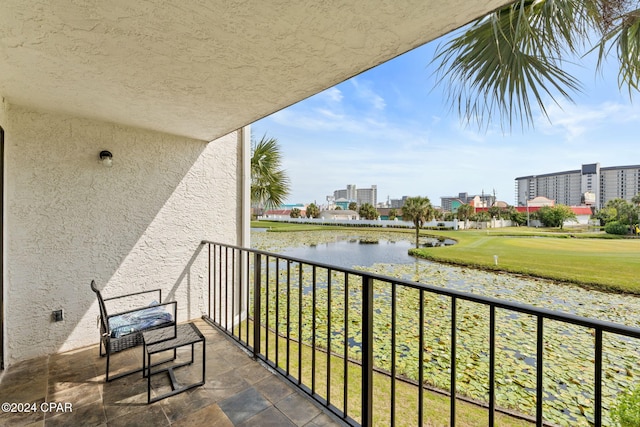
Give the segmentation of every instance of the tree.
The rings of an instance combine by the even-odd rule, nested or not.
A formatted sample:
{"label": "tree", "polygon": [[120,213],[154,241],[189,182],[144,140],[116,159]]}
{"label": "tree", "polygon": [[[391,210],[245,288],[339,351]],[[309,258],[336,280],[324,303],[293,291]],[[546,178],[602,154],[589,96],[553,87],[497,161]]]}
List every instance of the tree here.
{"label": "tree", "polygon": [[395,208],[391,208],[389,211],[388,215],[388,219],[391,220],[395,220],[397,217],[397,211]]}
{"label": "tree", "polygon": [[625,200],[620,198],[616,198],[608,201],[605,206],[605,208],[610,208],[615,210],[616,214],[615,220],[623,224],[631,225],[637,222],[638,218],[638,213],[640,209],[637,205],[632,204]]}
{"label": "tree", "polygon": [[402,208],[402,214],[403,220],[413,222],[416,232],[415,243],[417,249],[419,246],[419,235],[420,229],[426,221],[432,220],[433,214],[433,209],[429,199],[426,197],[417,196],[415,197],[408,197],[405,202]]}
{"label": "tree", "polygon": [[290,217],[293,218],[300,218],[301,216],[301,210],[298,208],[292,208],[290,212]]}
{"label": "tree", "polygon": [[515,223],[519,226],[525,225],[527,222],[527,218],[526,214],[522,212],[518,212],[518,211],[514,209],[514,210],[510,215],[510,220]]}
{"label": "tree", "polygon": [[[480,128],[487,124],[495,113],[499,115],[502,126],[511,129],[514,120],[521,121],[523,127],[533,125],[532,98],[547,118],[546,99],[557,103],[558,95],[572,101],[571,94],[582,90],[579,80],[562,69],[562,64],[570,60],[575,63],[591,51],[597,52],[597,71],[601,70],[609,55],[616,55],[620,65],[618,80],[619,87],[628,89],[629,95],[640,88],[640,36],[640,11],[637,0],[518,0],[474,21],[445,43],[439,46],[432,62],[436,64],[437,83],[445,86],[448,103],[468,122],[475,119]],[[593,34],[599,38],[594,46],[587,46]]]}
{"label": "tree", "polygon": [[605,206],[605,207],[601,209],[596,213],[595,218],[599,220],[601,226],[604,226],[611,222],[616,221],[618,217],[617,209],[609,206]]}
{"label": "tree", "polygon": [[470,219],[471,215],[475,214],[475,208],[472,206],[468,204],[464,204],[464,205],[459,206],[456,212],[456,216],[459,220],[464,221]]}
{"label": "tree", "polygon": [[282,156],[276,138],[267,138],[265,134],[258,142],[252,141],[252,154],[250,163],[251,171],[251,201],[253,206],[262,209],[270,209],[275,208],[283,204],[290,191],[290,181],[285,171],[281,169]]}
{"label": "tree", "polygon": [[577,217],[570,207],[565,205],[560,204],[555,206],[543,206],[538,211],[539,218],[543,225],[547,227],[558,227],[562,230],[565,221],[577,221]]}
{"label": "tree", "polygon": [[320,215],[320,211],[319,207],[316,204],[312,203],[307,206],[306,210],[307,218],[318,218]]}
{"label": "tree", "polygon": [[358,210],[358,206],[356,202],[350,202],[348,206],[348,209],[351,210],[356,211]]}
{"label": "tree", "polygon": [[492,206],[488,209],[488,212],[491,218],[501,219],[503,215],[503,210],[498,206],[494,206],[496,205]]}
{"label": "tree", "polygon": [[475,221],[478,222],[489,222],[491,218],[489,215],[489,213],[485,211],[481,211],[474,214],[470,216],[470,219]]}
{"label": "tree", "polygon": [[358,213],[360,217],[368,220],[374,220],[378,218],[379,214],[375,207],[369,203],[365,203],[359,208]]}

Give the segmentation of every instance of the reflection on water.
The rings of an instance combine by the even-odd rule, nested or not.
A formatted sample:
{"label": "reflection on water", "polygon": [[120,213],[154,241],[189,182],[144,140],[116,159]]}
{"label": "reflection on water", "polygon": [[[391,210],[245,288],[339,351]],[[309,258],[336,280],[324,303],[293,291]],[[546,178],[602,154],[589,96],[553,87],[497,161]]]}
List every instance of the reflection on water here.
{"label": "reflection on water", "polygon": [[[315,244],[306,246],[288,247],[278,252],[284,255],[309,260],[314,262],[335,265],[340,267],[349,268],[356,266],[371,266],[377,263],[406,264],[417,262],[416,258],[409,256],[407,251],[415,245],[407,240],[392,241],[384,239],[355,238],[351,237],[344,240]],[[424,245],[437,243],[437,239],[430,239],[429,243],[425,240]]]}
{"label": "reflection on water", "polygon": [[[252,236],[252,247],[278,253],[283,255],[346,268],[357,266],[369,267],[377,263],[402,264],[411,264],[425,262],[408,255],[408,250],[414,247],[415,243],[413,236],[408,234],[377,232],[359,232],[347,231],[343,232],[323,231],[306,234],[307,239],[297,240],[303,234],[298,232],[286,233],[261,233],[267,229],[259,229],[252,228],[252,231],[260,231]],[[455,241],[448,239],[440,239],[421,236],[419,242],[421,247],[431,247],[453,245]]]}
{"label": "reflection on water", "polygon": [[377,262],[394,263],[402,264],[407,263],[414,262],[414,259],[407,254],[408,250],[412,245],[408,242],[397,242],[393,243],[385,240],[381,240],[376,244],[360,244],[359,241],[350,240],[338,242],[324,243],[311,246],[296,247],[286,248],[282,253],[288,256],[311,260],[315,262],[334,265],[347,268],[350,268],[357,265],[366,266],[370,266]]}

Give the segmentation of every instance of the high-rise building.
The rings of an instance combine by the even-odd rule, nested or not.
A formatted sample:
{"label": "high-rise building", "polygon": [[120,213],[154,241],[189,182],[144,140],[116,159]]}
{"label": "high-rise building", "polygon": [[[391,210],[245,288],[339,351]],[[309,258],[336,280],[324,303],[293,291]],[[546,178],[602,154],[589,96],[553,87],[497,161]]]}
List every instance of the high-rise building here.
{"label": "high-rise building", "polygon": [[369,188],[357,189],[356,185],[350,184],[352,185],[347,185],[346,189],[335,190],[333,196],[336,203],[339,201],[356,202],[360,206],[365,203],[369,203],[375,207],[377,204],[377,186],[373,185]]}
{"label": "high-rise building", "polygon": [[353,201],[353,202],[357,201],[357,194],[356,185],[352,184],[347,185],[346,189],[334,190],[334,200],[343,199],[350,202]]}
{"label": "high-rise building", "polygon": [[562,204],[571,206],[586,205],[594,206],[600,210],[610,199],[621,198],[629,201],[640,192],[640,165],[605,167],[600,167],[599,163],[592,164],[583,164],[581,169],[538,175],[533,175],[516,178],[516,205],[521,206],[526,206],[527,201],[539,196],[555,200],[556,204]]}
{"label": "high-rise building", "polygon": [[362,206],[363,204],[368,203],[375,207],[377,204],[377,186],[372,184],[371,188],[357,189],[356,192],[356,199],[358,206]]}
{"label": "high-rise building", "polygon": [[390,199],[390,208],[402,208],[404,205],[406,201],[406,199],[410,196],[404,196],[400,199]]}

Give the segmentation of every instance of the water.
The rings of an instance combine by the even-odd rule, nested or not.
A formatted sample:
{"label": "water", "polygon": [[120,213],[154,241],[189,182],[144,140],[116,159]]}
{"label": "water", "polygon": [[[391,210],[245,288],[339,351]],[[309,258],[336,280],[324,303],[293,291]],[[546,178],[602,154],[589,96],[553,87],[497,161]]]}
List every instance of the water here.
{"label": "water", "polygon": [[407,241],[394,242],[386,240],[380,240],[376,243],[372,243],[364,242],[360,239],[348,239],[350,240],[319,244],[311,246],[291,247],[286,249],[281,253],[284,255],[304,259],[312,260],[315,262],[334,265],[341,267],[348,268],[355,266],[370,266],[381,262],[399,264],[415,263],[415,258],[408,255],[408,251],[413,245]]}
{"label": "water", "polygon": [[[346,268],[361,266],[368,267],[378,263],[403,264],[412,264],[422,261],[408,255],[408,250],[416,245],[411,235],[385,232],[357,232],[349,231],[339,232],[331,231],[311,232],[263,233],[264,229],[252,229],[252,247],[275,252],[283,255]],[[434,238],[420,237],[420,246],[434,246],[455,244],[453,240],[440,241]]]}
{"label": "water", "polygon": [[[347,268],[360,267],[376,273],[448,288],[546,308],[595,319],[610,321],[636,327],[640,327],[640,298],[635,296],[597,291],[569,284],[509,274],[482,271],[470,268],[441,264],[408,256],[408,250],[414,246],[411,234],[385,232],[344,230],[340,231],[287,232],[264,232],[252,233],[252,247],[310,261]],[[420,244],[432,244],[436,239],[425,240],[421,239]]]}

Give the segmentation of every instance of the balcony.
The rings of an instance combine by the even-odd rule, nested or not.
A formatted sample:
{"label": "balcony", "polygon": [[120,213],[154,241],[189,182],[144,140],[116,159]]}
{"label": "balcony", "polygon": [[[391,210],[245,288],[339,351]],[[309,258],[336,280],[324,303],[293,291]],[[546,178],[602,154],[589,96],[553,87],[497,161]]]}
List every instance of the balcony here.
{"label": "balcony", "polygon": [[[126,377],[108,383],[104,382],[105,359],[100,357],[96,346],[21,362],[2,372],[0,379],[0,402],[29,404],[16,413],[0,412],[0,425],[7,426],[40,425],[52,426],[63,425],[94,425],[117,426],[125,425],[182,426],[232,426],[236,425],[251,426],[275,425],[280,426],[338,426],[342,424],[320,407],[262,365],[216,329],[201,320],[195,320],[206,339],[206,385],[147,406],[147,384],[140,374]],[[142,349],[138,348],[116,354],[112,359],[116,367],[125,370],[132,366],[140,366]],[[199,367],[185,368],[187,374],[199,372]],[[156,386],[162,388],[164,379],[159,374]]]}
{"label": "balcony", "polygon": [[[206,338],[206,385],[148,405],[146,382],[139,373],[108,383],[104,382],[105,359],[99,357],[96,345],[14,364],[0,376],[0,402],[18,403],[0,414],[1,425],[135,425],[144,417],[145,424],[162,425],[383,425],[556,426],[560,411],[576,426],[613,425],[608,410],[623,388],[616,389],[622,378],[638,376],[636,361],[622,360],[615,353],[623,346],[630,350],[639,348],[640,329],[363,272],[282,256],[273,253],[204,241],[199,251],[207,258],[208,278],[203,319],[194,320]],[[140,347],[114,355],[112,369],[125,371],[142,363]],[[585,360],[558,359],[558,350],[568,341],[589,355]],[[471,374],[483,379],[479,395],[471,395],[463,379]],[[529,396],[511,406],[504,396],[520,386]],[[525,343],[508,335],[512,327],[525,329],[529,337]],[[160,375],[154,379],[154,391],[163,392],[169,387],[167,380]],[[201,372],[198,358],[194,367],[184,369],[185,381]],[[576,402],[561,396],[566,389],[576,389],[581,396]],[[576,371],[573,382],[559,381],[559,371]],[[481,339],[484,348],[475,352],[466,345],[472,339]],[[514,367],[526,373],[525,383],[514,375]]]}
{"label": "balcony", "polygon": [[[640,344],[640,329],[389,277],[233,246],[205,242],[209,266],[209,313],[206,319],[349,425],[427,425],[592,426],[613,425],[609,411],[618,395],[633,385],[619,386],[638,374],[633,356],[625,361],[616,356],[620,348],[637,349]],[[474,391],[465,380],[475,375]],[[479,347],[468,345],[473,340],[480,342]],[[521,330],[520,339],[512,331]]]}

